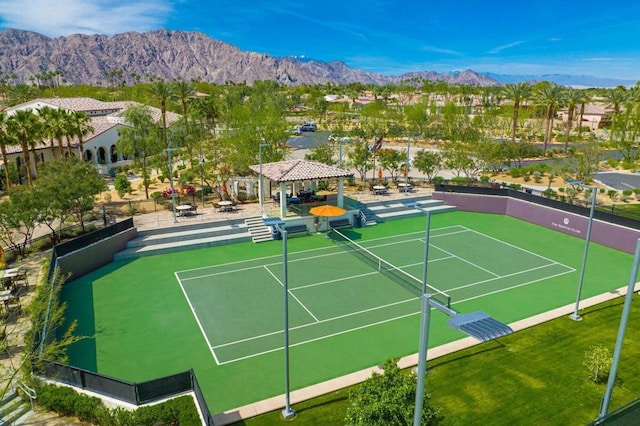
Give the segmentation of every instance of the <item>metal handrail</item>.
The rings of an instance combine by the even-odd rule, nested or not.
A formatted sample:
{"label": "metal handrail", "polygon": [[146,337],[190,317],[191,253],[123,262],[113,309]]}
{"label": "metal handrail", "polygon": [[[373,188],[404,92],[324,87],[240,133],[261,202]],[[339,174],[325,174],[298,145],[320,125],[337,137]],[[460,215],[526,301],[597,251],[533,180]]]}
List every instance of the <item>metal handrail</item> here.
{"label": "metal handrail", "polygon": [[[20,389],[29,397],[32,409],[34,409],[34,400],[37,399],[37,394],[35,390],[31,388],[18,377],[14,376],[12,380],[15,380],[16,386]],[[13,368],[10,365],[8,369],[11,377],[14,373]]]}

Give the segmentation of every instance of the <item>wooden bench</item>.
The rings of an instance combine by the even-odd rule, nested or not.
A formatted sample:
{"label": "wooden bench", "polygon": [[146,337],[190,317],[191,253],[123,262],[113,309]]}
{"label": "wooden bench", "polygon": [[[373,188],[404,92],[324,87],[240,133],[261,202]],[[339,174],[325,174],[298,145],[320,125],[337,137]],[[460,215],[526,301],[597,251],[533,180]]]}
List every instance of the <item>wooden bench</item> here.
{"label": "wooden bench", "polygon": [[295,234],[299,234],[303,233],[305,234],[309,234],[309,230],[305,224],[300,225],[286,226],[285,229],[287,231],[288,235]]}
{"label": "wooden bench", "polygon": [[351,227],[351,223],[350,223],[349,219],[336,219],[338,220],[333,220],[329,221],[329,224],[331,228],[338,228]]}

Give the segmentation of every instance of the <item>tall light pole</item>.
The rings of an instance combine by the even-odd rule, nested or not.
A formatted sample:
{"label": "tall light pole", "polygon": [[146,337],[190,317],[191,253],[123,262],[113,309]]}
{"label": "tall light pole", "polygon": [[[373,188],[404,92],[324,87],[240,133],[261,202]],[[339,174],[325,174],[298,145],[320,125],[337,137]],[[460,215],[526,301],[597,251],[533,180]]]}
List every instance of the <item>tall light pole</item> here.
{"label": "tall light pole", "polygon": [[259,146],[259,183],[258,187],[259,193],[259,205],[261,213],[262,215],[263,211],[263,201],[264,203],[263,197],[264,199],[263,190],[263,184],[262,161],[262,148],[264,147],[268,147],[271,145],[266,143],[261,143]]}
{"label": "tall light pole", "polygon": [[430,211],[419,208],[417,202],[406,202],[405,206],[414,208],[426,214],[425,242],[421,304],[421,317],[418,360],[417,382],[414,411],[414,426],[421,426],[421,421],[423,405],[429,332],[430,312],[432,307],[437,309],[451,318],[446,322],[450,327],[463,332],[483,342],[491,340],[513,333],[513,331],[509,326],[498,321],[483,312],[476,312],[469,314],[461,314],[446,304],[441,303],[435,300],[432,295],[427,293],[427,280],[430,222]]}
{"label": "tall light pole", "polygon": [[200,159],[199,161],[200,165],[201,185],[201,190],[202,206],[204,209],[205,205],[205,197],[203,171],[203,167],[205,163],[205,159],[203,155],[202,154],[202,150],[200,150],[200,156],[199,154]]}
{"label": "tall light pole", "polygon": [[284,350],[285,384],[285,407],[281,412],[284,419],[290,419],[295,416],[295,412],[290,405],[290,391],[289,368],[289,335],[288,306],[288,254],[287,245],[288,233],[284,227],[285,223],[281,218],[269,218],[263,220],[264,224],[272,227],[280,233],[283,243],[283,288],[284,292],[283,299],[284,321]]}
{"label": "tall light pole", "polygon": [[609,374],[607,387],[601,401],[601,406],[597,420],[604,419],[607,414],[614,385],[616,381],[617,369],[620,357],[629,314],[630,312],[640,260],[640,239],[637,239],[632,270],[627,289],[625,300],[614,351],[612,365]]}
{"label": "tall light pole", "polygon": [[590,240],[592,226],[595,207],[597,194],[597,188],[584,185],[581,181],[565,180],[566,183],[590,189],[592,193],[590,210],[586,234],[585,237],[585,242],[582,263],[579,278],[576,301],[573,313],[568,317],[575,321],[579,321],[583,319],[579,314],[579,308],[586,264]]}
{"label": "tall light pole", "polygon": [[410,154],[410,147],[411,137],[408,137],[407,142],[407,152],[405,166],[405,196],[408,192],[409,183],[408,185],[409,172]]}
{"label": "tall light pole", "polygon": [[177,223],[176,209],[175,200],[175,193],[173,181],[173,174],[172,157],[172,153],[177,149],[171,148],[166,149],[168,155],[169,177],[171,193],[172,207],[173,217],[174,223]]}

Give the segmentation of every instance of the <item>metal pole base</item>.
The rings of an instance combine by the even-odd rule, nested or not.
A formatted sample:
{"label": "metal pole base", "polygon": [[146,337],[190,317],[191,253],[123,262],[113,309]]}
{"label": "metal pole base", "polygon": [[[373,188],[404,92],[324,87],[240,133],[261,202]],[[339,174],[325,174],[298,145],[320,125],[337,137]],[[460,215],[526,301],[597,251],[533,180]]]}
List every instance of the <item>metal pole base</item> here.
{"label": "metal pole base", "polygon": [[568,317],[571,319],[575,321],[582,321],[583,318],[578,314],[577,313],[573,313]]}
{"label": "metal pole base", "polygon": [[296,414],[294,410],[290,408],[286,408],[281,411],[282,418],[285,420],[291,420],[295,418],[296,416]]}

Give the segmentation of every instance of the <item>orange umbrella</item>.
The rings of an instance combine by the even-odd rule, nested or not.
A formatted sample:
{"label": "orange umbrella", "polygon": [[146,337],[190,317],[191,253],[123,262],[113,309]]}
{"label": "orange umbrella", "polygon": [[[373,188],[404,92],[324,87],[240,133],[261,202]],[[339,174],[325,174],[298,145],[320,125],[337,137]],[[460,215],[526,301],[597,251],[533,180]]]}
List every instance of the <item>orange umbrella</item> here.
{"label": "orange umbrella", "polygon": [[326,217],[330,217],[341,216],[345,214],[346,210],[342,208],[336,206],[330,205],[323,205],[321,206],[314,207],[309,210],[309,213],[315,216]]}

